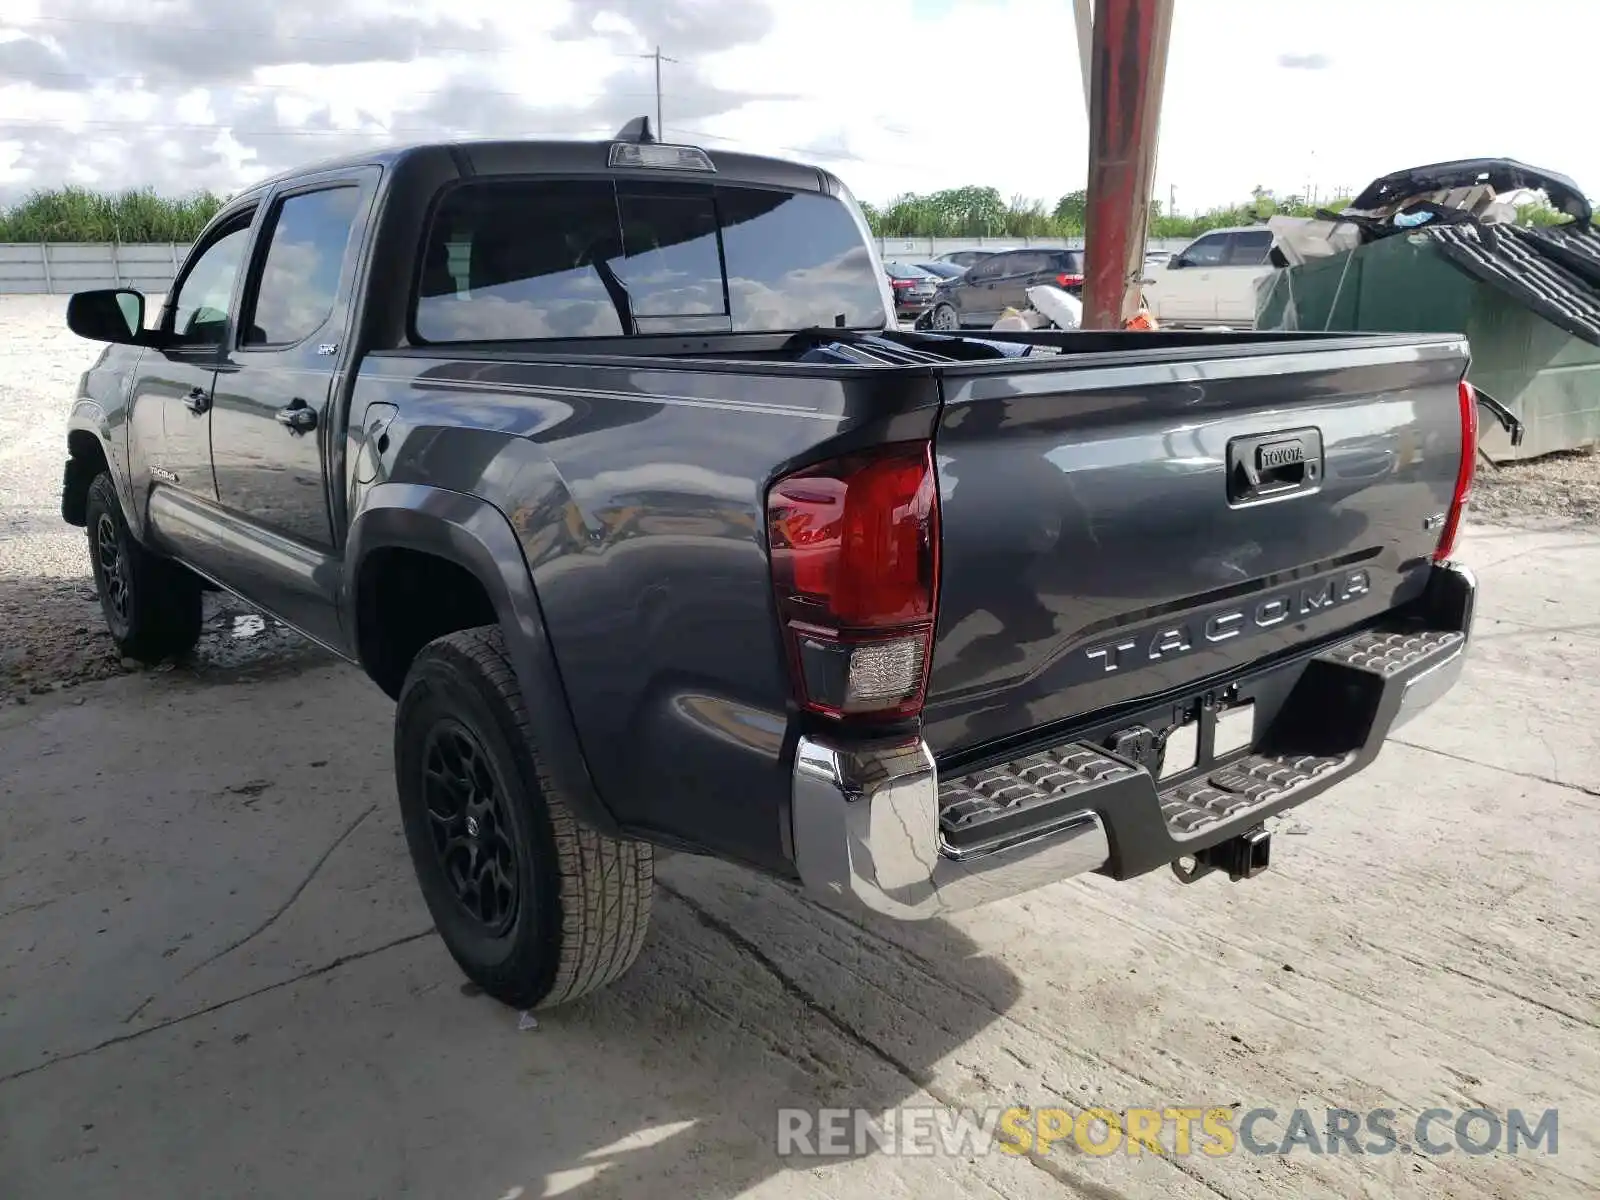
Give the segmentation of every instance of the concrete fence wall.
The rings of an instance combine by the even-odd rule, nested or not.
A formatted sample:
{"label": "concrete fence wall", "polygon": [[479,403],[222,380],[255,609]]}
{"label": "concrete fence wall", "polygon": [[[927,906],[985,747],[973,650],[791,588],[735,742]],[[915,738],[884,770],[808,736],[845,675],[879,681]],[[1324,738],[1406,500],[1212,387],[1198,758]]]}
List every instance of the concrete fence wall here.
{"label": "concrete fence wall", "polygon": [[[167,292],[188,249],[188,244],[0,243],[0,294],[63,294],[100,288],[131,287],[152,295]],[[950,251],[968,249],[997,250],[1030,247],[1053,248],[1082,248],[1082,239],[1038,238],[951,239],[943,238],[879,238],[877,247],[885,260],[927,260]],[[1178,250],[1185,242],[1151,240],[1150,249]]]}
{"label": "concrete fence wall", "polygon": [[188,248],[188,244],[114,244],[44,243],[38,244],[0,244],[0,294],[62,294],[99,288],[130,287],[155,295],[168,290]]}
{"label": "concrete fence wall", "polygon": [[[881,257],[886,260],[915,261],[931,259],[952,251],[972,249],[995,251],[1026,248],[1081,249],[1084,243],[1082,238],[1019,237],[1015,238],[919,238],[876,238]],[[1191,239],[1149,239],[1147,250],[1176,251],[1183,248]]]}

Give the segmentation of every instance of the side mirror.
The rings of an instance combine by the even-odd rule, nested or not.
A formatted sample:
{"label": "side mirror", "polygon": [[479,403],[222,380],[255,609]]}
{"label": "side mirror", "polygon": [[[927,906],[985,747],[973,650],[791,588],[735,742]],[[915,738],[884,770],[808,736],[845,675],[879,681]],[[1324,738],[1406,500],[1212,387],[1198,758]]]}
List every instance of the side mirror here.
{"label": "side mirror", "polygon": [[77,293],[70,298],[67,310],[67,325],[72,332],[85,339],[118,344],[141,344],[144,340],[145,297],[134,289],[102,289]]}
{"label": "side mirror", "polygon": [[1173,256],[1166,261],[1165,268],[1170,270],[1175,269],[1180,269],[1188,265],[1185,259],[1180,256]]}

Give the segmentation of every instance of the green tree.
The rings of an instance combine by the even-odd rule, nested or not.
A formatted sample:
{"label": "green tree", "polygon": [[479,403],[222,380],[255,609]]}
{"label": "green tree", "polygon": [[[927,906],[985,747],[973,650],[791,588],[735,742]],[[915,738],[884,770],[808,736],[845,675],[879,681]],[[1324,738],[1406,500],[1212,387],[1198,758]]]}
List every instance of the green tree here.
{"label": "green tree", "polygon": [[1070,228],[1080,232],[1085,228],[1087,205],[1087,191],[1081,189],[1066,194],[1058,200],[1054,210],[1054,218],[1064,228]]}

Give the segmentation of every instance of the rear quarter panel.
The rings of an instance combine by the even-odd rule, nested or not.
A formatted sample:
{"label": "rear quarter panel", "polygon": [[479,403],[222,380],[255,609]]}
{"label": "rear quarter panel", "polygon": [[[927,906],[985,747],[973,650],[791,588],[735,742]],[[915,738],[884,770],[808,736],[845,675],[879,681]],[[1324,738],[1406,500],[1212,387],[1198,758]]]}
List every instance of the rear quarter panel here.
{"label": "rear quarter panel", "polygon": [[789,870],[786,751],[794,733],[787,668],[774,614],[764,528],[766,487],[782,468],[863,441],[930,436],[938,408],[932,377],[892,384],[868,371],[762,373],[685,367],[443,360],[400,351],[370,356],[357,383],[351,429],[359,430],[366,403],[397,406],[378,478],[464,491],[490,501],[507,516],[521,545],[591,776],[602,801],[622,826],[783,872]]}

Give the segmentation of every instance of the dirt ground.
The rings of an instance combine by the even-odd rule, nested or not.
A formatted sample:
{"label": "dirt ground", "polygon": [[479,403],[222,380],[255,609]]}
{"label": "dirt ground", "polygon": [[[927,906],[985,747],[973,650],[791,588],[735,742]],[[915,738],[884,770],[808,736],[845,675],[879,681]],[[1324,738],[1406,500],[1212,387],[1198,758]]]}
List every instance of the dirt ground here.
{"label": "dirt ground", "polygon": [[1600,524],[1600,450],[1593,448],[1547,455],[1539,459],[1496,466],[1479,460],[1471,510],[1481,519],[1526,526],[1577,523]]}
{"label": "dirt ground", "polygon": [[[471,992],[438,942],[412,881],[390,783],[390,703],[353,670],[296,647],[291,636],[217,603],[199,661],[141,673],[18,668],[0,722],[0,1188],[7,1200],[144,1196],[757,1197],[1251,1198],[1354,1197],[1562,1198],[1593,1194],[1600,1171],[1600,868],[1600,535],[1590,526],[1536,530],[1473,524],[1463,554],[1483,581],[1477,633],[1464,679],[1446,700],[1401,732],[1370,770],[1278,823],[1273,869],[1250,883],[1077,880],[944,921],[909,926],[845,919],[737,868],[676,855],[661,864],[653,933],[638,966],[617,987],[519,1029],[519,1015]],[[1404,1148],[1392,1153],[1087,1154],[1062,1141],[1049,1152],[780,1159],[775,1146],[780,1109],[927,1107],[936,1112],[1003,1106],[1276,1109],[1255,1136],[1276,1143],[1294,1111],[1393,1109]],[[97,647],[99,624],[65,539],[49,552],[13,540],[0,566],[0,599],[60,647]],[[1428,1153],[1410,1135],[1427,1108],[1560,1114],[1557,1152]],[[52,488],[17,489],[14,458],[0,533],[30,523]]]}

